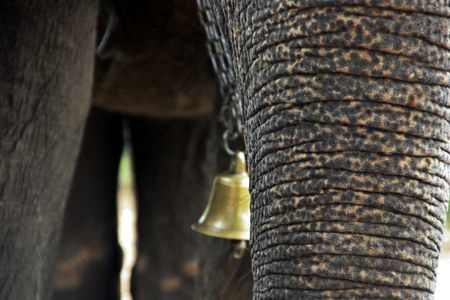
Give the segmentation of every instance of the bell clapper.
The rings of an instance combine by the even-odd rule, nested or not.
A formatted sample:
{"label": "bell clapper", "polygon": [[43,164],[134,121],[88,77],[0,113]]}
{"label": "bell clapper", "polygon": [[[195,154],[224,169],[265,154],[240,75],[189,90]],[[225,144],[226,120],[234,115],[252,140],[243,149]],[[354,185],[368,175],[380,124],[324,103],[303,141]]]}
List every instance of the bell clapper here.
{"label": "bell clapper", "polygon": [[230,244],[230,247],[233,248],[232,253],[233,258],[237,260],[242,258],[245,252],[248,248],[248,241],[244,240],[232,240]]}

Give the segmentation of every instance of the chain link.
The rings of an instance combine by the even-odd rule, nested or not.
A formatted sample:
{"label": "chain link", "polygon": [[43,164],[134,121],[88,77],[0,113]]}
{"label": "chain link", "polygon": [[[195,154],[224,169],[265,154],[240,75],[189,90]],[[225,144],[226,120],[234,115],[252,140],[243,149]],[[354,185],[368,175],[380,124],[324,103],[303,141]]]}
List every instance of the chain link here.
{"label": "chain link", "polygon": [[236,78],[233,70],[231,57],[226,45],[224,37],[218,24],[214,18],[213,8],[209,0],[197,0],[200,18],[201,23],[205,30],[207,39],[207,47],[211,60],[213,68],[219,82],[219,89],[223,102],[221,109],[219,118],[225,129],[223,137],[224,149],[231,155],[237,153],[231,149],[229,145],[231,141],[234,141],[243,136],[244,127],[242,113],[242,100],[236,89]]}

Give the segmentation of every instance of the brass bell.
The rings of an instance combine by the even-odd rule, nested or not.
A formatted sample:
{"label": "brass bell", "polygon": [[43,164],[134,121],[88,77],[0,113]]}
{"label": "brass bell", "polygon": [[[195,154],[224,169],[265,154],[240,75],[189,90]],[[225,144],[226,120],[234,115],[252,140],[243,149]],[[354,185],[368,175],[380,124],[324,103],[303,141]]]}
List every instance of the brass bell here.
{"label": "brass bell", "polygon": [[249,240],[250,230],[250,208],[249,181],[248,173],[246,172],[245,157],[243,152],[237,152],[235,159],[232,161],[230,171],[219,174],[215,177],[209,201],[203,214],[197,224],[192,225],[192,229],[203,234],[226,239],[239,240]]}

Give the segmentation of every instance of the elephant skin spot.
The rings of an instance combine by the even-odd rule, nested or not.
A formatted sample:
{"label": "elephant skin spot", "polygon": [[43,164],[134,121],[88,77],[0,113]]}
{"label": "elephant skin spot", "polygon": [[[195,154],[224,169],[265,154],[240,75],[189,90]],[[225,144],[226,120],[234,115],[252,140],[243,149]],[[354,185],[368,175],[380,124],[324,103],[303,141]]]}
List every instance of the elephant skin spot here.
{"label": "elephant skin spot", "polygon": [[182,265],[182,267],[183,273],[187,276],[192,277],[196,277],[198,273],[199,268],[199,264],[198,260],[194,259],[187,261]]}
{"label": "elephant skin spot", "polygon": [[105,250],[97,245],[92,245],[83,248],[74,256],[58,265],[55,271],[54,280],[53,285],[55,289],[69,289],[80,285],[82,282],[86,268],[94,262],[101,260],[105,253]]}
{"label": "elephant skin spot", "polygon": [[167,277],[160,281],[159,285],[162,291],[166,293],[172,293],[176,291],[180,288],[182,284],[182,280],[178,277],[174,276],[170,276],[172,277]]}

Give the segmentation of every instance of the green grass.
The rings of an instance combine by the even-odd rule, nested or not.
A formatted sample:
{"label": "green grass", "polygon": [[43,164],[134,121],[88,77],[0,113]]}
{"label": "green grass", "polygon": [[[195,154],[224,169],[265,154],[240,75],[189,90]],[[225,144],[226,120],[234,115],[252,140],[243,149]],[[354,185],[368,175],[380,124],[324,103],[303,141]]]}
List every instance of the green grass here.
{"label": "green grass", "polygon": [[122,155],[119,166],[119,185],[123,185],[130,186],[132,185],[133,178],[132,169],[131,150],[130,147],[125,146]]}
{"label": "green grass", "polygon": [[450,215],[450,208],[447,212],[446,226],[445,226],[449,231],[450,229],[450,219],[449,221]]}

